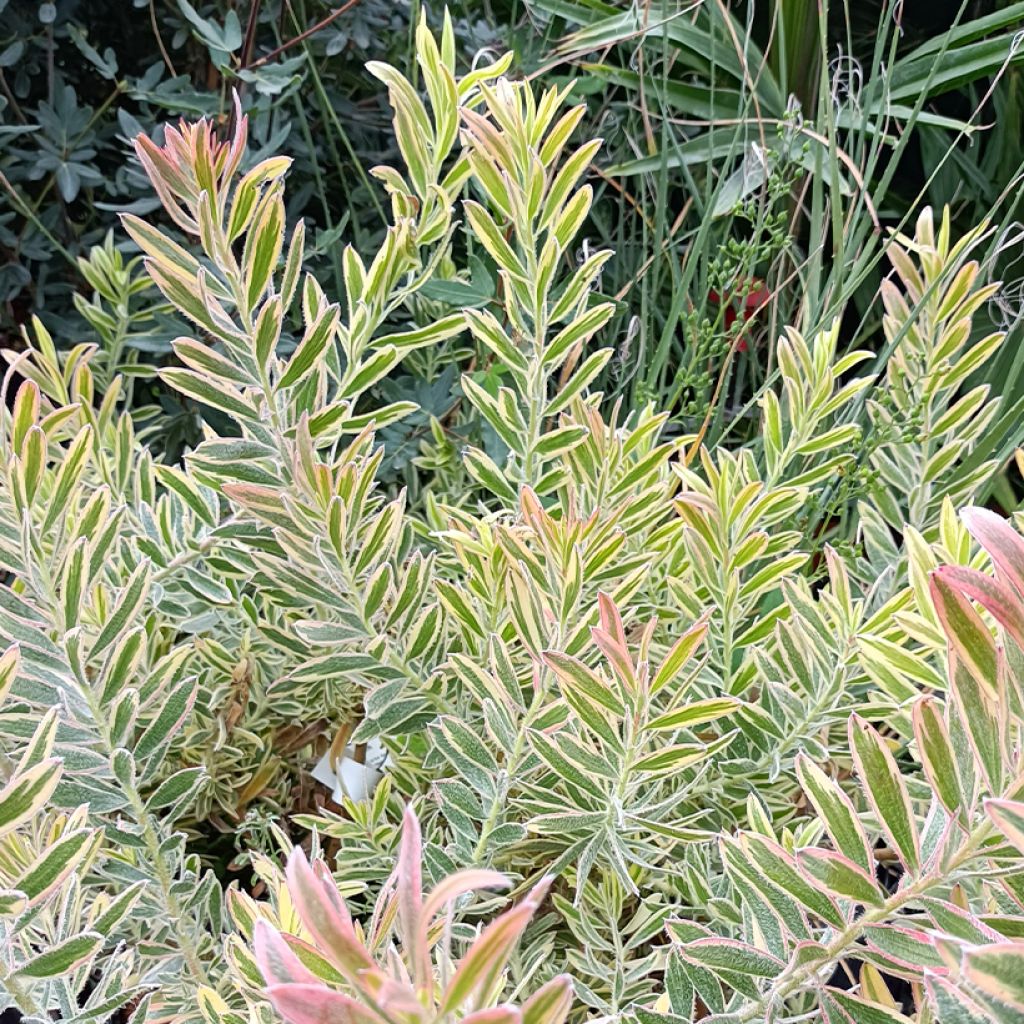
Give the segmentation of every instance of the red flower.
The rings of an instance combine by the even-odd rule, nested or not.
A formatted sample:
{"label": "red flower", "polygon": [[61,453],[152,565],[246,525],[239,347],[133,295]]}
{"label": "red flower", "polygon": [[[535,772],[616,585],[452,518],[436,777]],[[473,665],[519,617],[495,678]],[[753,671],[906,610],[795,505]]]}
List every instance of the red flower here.
{"label": "red flower", "polygon": [[[753,278],[745,282],[747,291],[738,290],[730,295],[724,310],[724,319],[726,330],[730,330],[741,314],[744,322],[751,320],[759,310],[771,300],[771,292],[760,279]],[[708,300],[716,305],[722,305],[722,298],[715,289],[708,292]],[[741,335],[736,345],[736,351],[748,351],[747,339]],[[739,312],[734,301],[738,297]]]}

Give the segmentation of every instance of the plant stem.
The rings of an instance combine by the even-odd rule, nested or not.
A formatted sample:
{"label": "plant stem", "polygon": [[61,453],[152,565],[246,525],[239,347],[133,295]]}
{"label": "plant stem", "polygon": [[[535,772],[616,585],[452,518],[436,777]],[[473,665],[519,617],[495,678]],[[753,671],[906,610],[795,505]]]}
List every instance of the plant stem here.
{"label": "plant stem", "polygon": [[[542,360],[545,346],[548,324],[548,294],[536,294],[533,312],[532,357],[528,371],[527,388],[527,442],[523,467],[523,482],[528,486],[535,488],[539,480],[535,450],[543,431],[543,412],[547,398],[547,378]],[[530,230],[519,227],[529,278],[536,280],[539,272],[537,252],[539,240]]]}
{"label": "plant stem", "polygon": [[[125,791],[144,841],[169,920],[190,973],[200,987],[209,985],[209,979],[192,936],[184,925],[186,914],[173,890],[174,881],[161,848],[161,840],[154,827],[153,816],[147,809],[140,793],[134,783]],[[104,752],[110,760],[115,750],[106,716],[93,688],[87,679],[78,679],[79,687],[87,703],[99,736]]]}
{"label": "plant stem", "polygon": [[530,706],[523,718],[512,749],[508,756],[502,780],[492,801],[486,818],[481,828],[480,837],[472,855],[472,865],[478,865],[482,860],[491,836],[498,823],[498,819],[505,804],[509,787],[516,773],[526,745],[527,736],[535,711],[539,709],[543,701],[544,687],[538,687]]}
{"label": "plant stem", "polygon": [[160,839],[153,826],[152,816],[147,810],[137,789],[133,787],[128,795],[134,812],[142,827],[142,836],[152,863],[166,908],[175,924],[175,932],[183,955],[193,977],[199,985],[209,986],[209,979],[192,936],[183,925],[186,915],[173,890],[173,879],[160,848]]}
{"label": "plant stem", "polygon": [[0,185],[10,196],[14,206],[54,247],[72,267],[77,268],[77,263],[74,256],[70,252],[44,225],[35,211],[25,202],[4,173],[0,170]]}
{"label": "plant stem", "polygon": [[293,46],[303,42],[327,26],[356,5],[360,0],[349,0],[318,22],[294,37],[284,42],[264,56],[249,64],[242,65],[251,69],[259,67],[269,62]]}
{"label": "plant stem", "polygon": [[523,465],[523,482],[530,487],[535,487],[539,477],[535,449],[540,440],[543,412],[545,378],[538,355],[530,369],[530,374],[527,398],[527,442]]}
{"label": "plant stem", "polygon": [[759,999],[748,1001],[733,1015],[737,1021],[745,1022],[760,1017],[768,1007],[776,1006],[825,969],[832,969],[861,937],[866,927],[886,920],[933,887],[948,881],[955,872],[972,858],[991,833],[993,825],[984,820],[970,835],[958,853],[949,862],[917,879],[885,901],[881,907],[867,910],[843,929],[826,947],[826,955],[821,959],[805,964],[790,974],[783,974],[766,994]]}

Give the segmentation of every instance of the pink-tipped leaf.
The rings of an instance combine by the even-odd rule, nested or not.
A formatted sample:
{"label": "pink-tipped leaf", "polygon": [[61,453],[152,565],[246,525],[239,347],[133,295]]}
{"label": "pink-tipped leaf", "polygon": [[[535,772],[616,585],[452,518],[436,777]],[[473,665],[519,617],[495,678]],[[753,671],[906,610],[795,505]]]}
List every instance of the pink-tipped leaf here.
{"label": "pink-tipped leaf", "polygon": [[424,927],[428,927],[433,918],[445,908],[449,903],[470,892],[486,889],[503,889],[509,887],[510,881],[504,874],[488,869],[471,869],[455,872],[438,883],[425,899],[422,909],[422,918]]}
{"label": "pink-tipped leaf", "polygon": [[797,851],[797,861],[805,876],[828,894],[870,906],[881,907],[885,900],[885,894],[870,875],[860,866],[841,854],[831,850],[809,848]]}
{"label": "pink-tipped leaf", "polygon": [[1003,580],[980,571],[960,566],[942,566],[934,573],[965,597],[976,601],[992,615],[1020,647],[1024,648],[1024,601],[1019,593]]}
{"label": "pink-tipped leaf", "polygon": [[405,809],[396,875],[396,888],[400,934],[416,986],[421,989],[427,985],[431,972],[429,954],[421,925],[423,897],[422,886],[422,840],[419,821],[410,804]]}
{"label": "pink-tipped leaf", "polygon": [[346,978],[354,982],[359,972],[374,965],[371,957],[357,936],[348,912],[334,882],[324,868],[321,877],[314,873],[301,849],[295,848],[289,858],[286,871],[288,890],[302,923],[314,937],[319,948],[338,968]]}
{"label": "pink-tipped leaf", "polygon": [[462,1018],[461,1024],[522,1024],[522,1015],[520,1009],[512,1004],[501,1004],[501,1005],[475,1011]]}
{"label": "pink-tipped leaf", "polygon": [[931,595],[950,649],[970,672],[994,693],[996,676],[996,658],[994,641],[989,630],[959,588],[956,578],[950,578],[950,566],[944,566],[932,573],[929,580]]}
{"label": "pink-tipped leaf", "polygon": [[520,904],[503,914],[485,928],[460,964],[444,994],[439,1013],[444,1014],[456,1010],[472,997],[480,993],[489,991],[504,970],[511,955],[549,888],[551,879],[543,879]]}
{"label": "pink-tipped leaf", "polygon": [[319,984],[318,980],[300,961],[277,930],[266,920],[260,919],[255,924],[253,940],[256,961],[263,976],[269,985],[280,984]]}
{"label": "pink-tipped leaf", "polygon": [[961,1024],[991,1024],[992,1019],[977,1000],[967,993],[963,985],[957,983],[942,975],[927,973],[925,977],[925,985],[929,996],[938,1013],[937,1021],[954,1020]]}
{"label": "pink-tipped leaf", "polygon": [[321,984],[281,984],[269,986],[266,990],[266,995],[279,1014],[290,1024],[382,1024],[382,1019],[368,1008],[351,997]]}
{"label": "pink-tipped leaf", "polygon": [[965,951],[962,966],[963,975],[967,981],[978,989],[1018,1012],[1024,1012],[1024,941],[1008,941],[970,948]]}
{"label": "pink-tipped leaf", "polygon": [[919,756],[926,775],[936,795],[946,810],[952,815],[961,815],[968,803],[962,790],[956,756],[943,715],[934,699],[930,697],[923,697],[915,703],[912,712],[913,728]]}
{"label": "pink-tipped leaf", "polygon": [[562,974],[554,978],[535,992],[522,1006],[522,1016],[523,1024],[564,1024],[572,1006],[573,994],[573,984],[570,975]]}
{"label": "pink-tipped leaf", "polygon": [[998,574],[1006,580],[1024,597],[1024,539],[1007,520],[987,508],[976,507],[966,507],[959,513],[968,530],[988,554]]}
{"label": "pink-tipped leaf", "polygon": [[986,813],[1007,840],[1019,851],[1024,855],[1024,802],[1013,801],[1004,799],[990,799],[985,801],[984,806]]}
{"label": "pink-tipped leaf", "polygon": [[867,837],[849,798],[834,781],[802,752],[796,760],[797,775],[805,794],[813,805],[829,834],[835,847],[854,863],[862,872],[869,873],[874,869],[873,855]]}

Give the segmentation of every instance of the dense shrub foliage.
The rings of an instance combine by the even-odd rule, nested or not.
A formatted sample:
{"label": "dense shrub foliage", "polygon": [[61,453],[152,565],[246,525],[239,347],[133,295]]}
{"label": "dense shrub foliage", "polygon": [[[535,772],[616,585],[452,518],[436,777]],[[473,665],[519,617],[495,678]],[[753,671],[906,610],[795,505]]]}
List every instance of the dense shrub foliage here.
{"label": "dense shrub foliage", "polygon": [[[580,245],[595,199],[587,174],[598,149],[566,87],[509,78],[510,55],[462,71],[451,19],[433,36],[424,17],[416,26],[417,83],[379,61],[368,69],[388,90],[399,161],[372,169],[391,205],[380,245],[341,248],[336,295],[304,268],[309,240],[285,202],[290,160],[248,147],[249,122],[237,100],[230,134],[201,119],[134,142],[166,220],[128,212],[122,220],[160,297],[188,326],[160,380],[207,411],[200,440],[176,463],[137,428],[130,383],[107,344],[60,349],[39,319],[7,357],[0,499],[0,743],[0,985],[6,1001],[31,1019],[392,1024],[560,1024],[568,1018],[676,1022],[1013,1022],[1024,1013],[1024,541],[1013,523],[979,505],[1003,459],[990,436],[1020,432],[984,379],[1006,339],[984,325],[998,288],[981,258],[992,228],[955,232],[948,210],[888,239],[881,354],[840,345],[842,307],[824,330],[782,329],[772,354],[773,382],[755,393],[756,428],[710,442],[710,416],[682,435],[665,407],[604,402],[597,384],[614,351],[603,343],[618,307],[598,290],[612,252]],[[457,399],[482,425],[468,438],[436,416],[418,459],[423,488],[414,496],[382,472],[392,428],[423,413],[411,394],[386,396],[379,385],[402,366],[465,352]],[[431,297],[474,279],[474,265],[494,287],[458,310]],[[102,253],[112,280],[129,273],[112,245]]]}

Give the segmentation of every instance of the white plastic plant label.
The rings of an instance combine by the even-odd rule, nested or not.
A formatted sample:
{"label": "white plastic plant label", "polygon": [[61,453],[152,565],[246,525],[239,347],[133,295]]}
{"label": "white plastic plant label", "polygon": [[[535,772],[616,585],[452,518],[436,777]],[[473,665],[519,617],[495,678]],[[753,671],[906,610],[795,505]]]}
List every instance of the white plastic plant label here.
{"label": "white plastic plant label", "polygon": [[329,752],[324,754],[312,771],[312,777],[332,791],[332,799],[339,804],[345,798],[357,801],[365,799],[372,795],[383,774],[389,759],[388,751],[377,739],[369,740],[366,749],[365,764],[355,760],[355,748],[349,745],[338,763],[337,772],[331,770]]}

